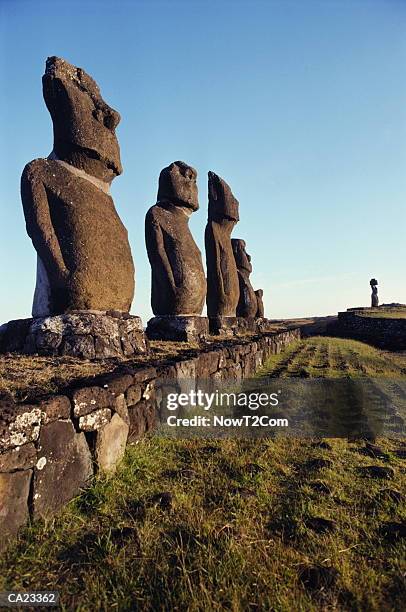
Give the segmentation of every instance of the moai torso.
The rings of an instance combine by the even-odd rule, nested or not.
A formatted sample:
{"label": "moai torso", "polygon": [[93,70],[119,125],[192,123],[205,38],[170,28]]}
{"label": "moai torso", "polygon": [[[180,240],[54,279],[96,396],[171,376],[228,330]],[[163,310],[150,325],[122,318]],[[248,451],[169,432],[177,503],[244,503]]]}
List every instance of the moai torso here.
{"label": "moai torso", "polygon": [[257,305],[256,318],[264,318],[264,312],[263,295],[263,291],[264,290],[260,289],[259,290],[255,290],[255,294],[257,299]]}
{"label": "moai torso", "polygon": [[257,308],[257,298],[249,278],[252,271],[251,258],[245,251],[246,244],[244,240],[238,239],[232,239],[231,241],[238,272],[239,284],[240,290],[239,301],[237,307],[237,317],[250,318],[256,316]]}
{"label": "moai torso", "polygon": [[160,177],[157,204],[151,207],[147,213],[145,221],[145,234],[148,257],[151,265],[152,282],[151,293],[152,310],[155,315],[201,315],[206,294],[206,280],[200,251],[195,243],[188,224],[190,215],[199,208],[196,179],[196,170],[179,161],[162,170]]}
{"label": "moai torso", "polygon": [[208,179],[209,206],[208,211],[208,220],[205,232],[205,242],[207,273],[207,310],[208,316],[218,316],[235,317],[240,292],[237,268],[231,243],[231,233],[239,218],[238,203],[226,182],[214,173],[209,172]]}
{"label": "moai torso", "polygon": [[21,182],[21,193],[27,229],[38,255],[38,276],[33,308],[33,316],[45,316],[77,310],[108,310],[129,311],[134,293],[134,267],[126,229],[120,220],[109,192],[109,186],[114,177],[122,172],[118,145],[114,130],[120,119],[119,114],[105,104],[95,82],[82,70],[58,58],[48,58],[43,84],[44,97],[54,123],[54,149],[49,158],[34,160],[25,167]]}

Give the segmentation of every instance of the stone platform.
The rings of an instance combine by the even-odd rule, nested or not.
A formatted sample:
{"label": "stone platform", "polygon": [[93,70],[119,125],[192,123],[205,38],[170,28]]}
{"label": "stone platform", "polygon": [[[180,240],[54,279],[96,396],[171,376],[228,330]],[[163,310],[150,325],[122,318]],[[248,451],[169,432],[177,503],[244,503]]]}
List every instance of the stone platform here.
{"label": "stone platform", "polygon": [[191,342],[195,341],[200,342],[207,338],[209,334],[209,321],[207,317],[182,315],[176,316],[165,316],[156,316],[149,320],[147,325],[146,332],[148,338],[152,340],[158,340]]}
{"label": "stone platform", "polygon": [[257,333],[270,331],[272,323],[269,319],[261,318],[225,317],[224,317],[210,317],[209,321],[210,333],[213,335],[227,337],[231,337],[246,333]]}
{"label": "stone platform", "polygon": [[332,322],[327,328],[327,334],[334,336],[353,339],[370,344],[379,348],[387,350],[406,350],[406,305],[397,303],[392,304],[383,304],[378,307],[364,307],[350,308],[345,311],[339,312],[337,320]]}
{"label": "stone platform", "polygon": [[68,314],[38,318],[21,319],[8,322],[0,327],[0,353],[13,352],[51,356],[71,356],[89,359],[100,359],[144,354],[148,352],[148,342],[145,336],[140,318],[126,313],[115,312],[83,311],[75,311]]}

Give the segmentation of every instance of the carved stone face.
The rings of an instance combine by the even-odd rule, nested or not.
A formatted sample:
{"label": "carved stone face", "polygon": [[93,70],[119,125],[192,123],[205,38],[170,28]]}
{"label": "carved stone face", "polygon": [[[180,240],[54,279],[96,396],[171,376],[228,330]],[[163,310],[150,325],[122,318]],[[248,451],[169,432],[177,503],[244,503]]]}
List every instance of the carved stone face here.
{"label": "carved stone face", "polygon": [[228,220],[237,223],[239,220],[239,202],[234,196],[228,184],[223,179],[213,172],[208,172],[208,191],[209,195],[208,218],[210,220],[221,222],[223,220]]}
{"label": "carved stone face", "polygon": [[157,202],[170,202],[178,206],[186,207],[192,211],[198,210],[199,206],[198,200],[197,173],[195,169],[181,161],[176,161],[171,164],[160,172]]}
{"label": "carved stone face", "polygon": [[114,177],[122,173],[119,147],[115,132],[120,119],[119,113],[107,105],[101,96],[98,85],[83,69],[76,67],[57,57],[47,58],[45,73],[42,80],[44,99],[52,118],[54,131],[54,152],[58,158],[71,164],[102,180],[110,182]]}
{"label": "carved stone face", "polygon": [[246,245],[245,241],[241,239],[231,239],[232,247],[238,271],[239,270],[247,271],[248,273],[252,272],[251,258],[249,254],[247,254],[245,249]]}
{"label": "carved stone face", "polygon": [[255,291],[256,296],[262,299],[263,297],[263,290],[261,289],[259,289]]}

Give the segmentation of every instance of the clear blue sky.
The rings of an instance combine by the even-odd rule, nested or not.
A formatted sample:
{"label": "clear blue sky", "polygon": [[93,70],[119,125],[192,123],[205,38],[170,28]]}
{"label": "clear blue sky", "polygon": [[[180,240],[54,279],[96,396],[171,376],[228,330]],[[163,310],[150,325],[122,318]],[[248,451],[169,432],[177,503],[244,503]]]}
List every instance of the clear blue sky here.
{"label": "clear blue sky", "polygon": [[245,239],[253,264],[253,287],[265,289],[266,315],[273,318],[330,314],[354,305],[369,305],[369,278],[379,279],[381,301],[406,301],[406,4],[405,0],[279,1],[114,1],[0,0],[0,111],[2,136],[0,148],[0,258],[1,282],[0,321],[29,316],[35,279],[35,253],[25,229],[19,193],[20,174],[27,161],[48,155],[52,148],[52,124],[41,95],[41,80],[47,55],[58,55],[83,68],[98,81],[104,99],[123,115],[118,130],[124,173],[112,183],[112,191],[117,209],[128,229],[137,271],[133,312],[148,320],[150,312],[150,271],[144,244],[144,214],[155,201],[160,168],[179,158],[196,167],[199,173],[200,209],[191,219],[191,228],[204,256],[203,236],[207,213],[207,170],[214,170],[228,181],[240,203],[240,221],[232,236]]}

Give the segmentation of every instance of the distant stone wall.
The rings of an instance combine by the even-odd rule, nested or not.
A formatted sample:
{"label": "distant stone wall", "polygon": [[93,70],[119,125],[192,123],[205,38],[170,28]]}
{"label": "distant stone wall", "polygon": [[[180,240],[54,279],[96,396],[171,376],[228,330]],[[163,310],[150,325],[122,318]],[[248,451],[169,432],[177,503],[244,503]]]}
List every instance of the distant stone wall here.
{"label": "distant stone wall", "polygon": [[85,487],[94,473],[100,470],[111,474],[123,456],[126,444],[139,438],[157,425],[162,397],[158,383],[164,379],[181,383],[186,380],[241,380],[253,375],[270,355],[278,353],[293,340],[300,338],[300,328],[288,331],[219,343],[190,352],[188,357],[178,357],[153,366],[148,365],[98,377],[93,380],[91,385],[72,387],[62,395],[57,395],[36,404],[14,404],[4,401],[0,405],[0,550],[29,518],[50,517]]}
{"label": "distant stone wall", "polygon": [[338,313],[338,320],[330,325],[327,330],[327,334],[331,335],[359,340],[378,347],[389,350],[406,350],[406,319],[398,318],[363,316],[359,311],[353,310]]}

